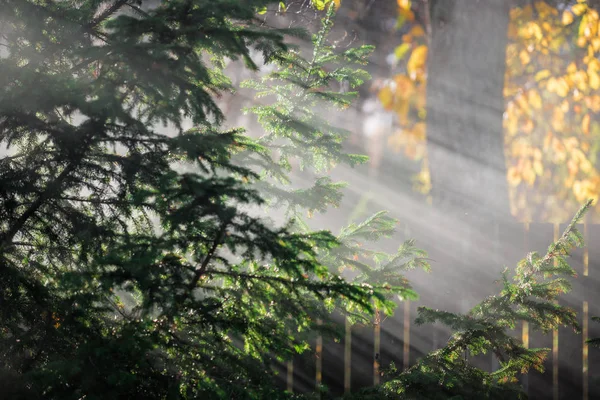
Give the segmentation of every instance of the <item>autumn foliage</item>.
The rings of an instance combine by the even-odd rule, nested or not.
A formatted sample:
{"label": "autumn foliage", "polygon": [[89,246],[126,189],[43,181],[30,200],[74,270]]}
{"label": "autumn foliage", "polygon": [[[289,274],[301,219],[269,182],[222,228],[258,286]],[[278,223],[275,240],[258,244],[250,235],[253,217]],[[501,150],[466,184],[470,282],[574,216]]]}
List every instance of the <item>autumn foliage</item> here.
{"label": "autumn foliage", "polygon": [[[600,144],[600,125],[596,117],[600,110],[600,62],[597,58],[600,47],[600,15],[584,0],[580,0],[560,10],[542,1],[511,9],[506,56],[504,132],[506,164],[511,211],[520,221],[565,221],[587,198],[597,199],[600,191],[600,175],[597,164],[597,155]],[[388,146],[421,164],[421,173],[417,176],[418,188],[425,194],[431,189],[428,169],[426,137],[427,31],[427,18],[416,18],[415,14],[424,13],[423,6],[408,0],[398,0],[398,16],[396,29],[403,33],[394,53],[395,73],[379,91],[378,96],[384,108],[396,114],[397,128],[388,138]],[[591,219],[597,219],[599,209],[596,205],[595,213],[590,213]]]}

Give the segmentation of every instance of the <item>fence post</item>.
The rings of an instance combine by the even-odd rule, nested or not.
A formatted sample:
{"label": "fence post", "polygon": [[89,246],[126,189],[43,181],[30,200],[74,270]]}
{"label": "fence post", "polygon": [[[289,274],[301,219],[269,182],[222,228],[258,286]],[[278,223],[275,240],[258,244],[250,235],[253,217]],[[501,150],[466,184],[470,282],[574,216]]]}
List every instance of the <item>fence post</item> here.
{"label": "fence post", "polygon": [[[316,340],[316,378],[316,390],[319,392],[322,381],[322,369],[323,347],[323,337],[319,334]],[[320,319],[317,322],[319,326],[323,323]]]}
{"label": "fence post", "polygon": [[[552,364],[553,372],[553,400],[559,400],[559,351],[559,333],[557,328],[553,330],[553,343],[552,348],[553,360]],[[559,224],[554,222],[553,231],[553,239],[555,243],[559,238]],[[553,265],[557,266],[557,261],[555,260]],[[558,303],[558,301],[555,302]]]}
{"label": "fence post", "polygon": [[293,380],[294,370],[293,359],[287,362],[287,391],[292,392],[293,392],[293,390],[294,378]]}
{"label": "fence post", "polygon": [[345,317],[345,328],[344,357],[344,391],[346,394],[350,393],[351,387],[351,353],[352,349],[351,342],[351,325],[348,317]]}
{"label": "fence post", "polygon": [[374,352],[373,379],[373,385],[378,385],[380,380],[380,356],[381,322],[380,311],[376,308],[374,319]]}
{"label": "fence post", "polygon": [[[588,301],[584,299],[583,304],[582,342],[582,378],[583,400],[589,400],[589,376],[588,353],[589,351],[587,341],[589,337],[589,329],[588,325],[589,321],[589,308]],[[589,242],[588,215],[585,216],[583,230],[585,246],[583,256],[583,279],[587,281],[589,274]],[[587,290],[584,295],[587,297]]]}
{"label": "fence post", "polygon": [[403,368],[406,369],[408,368],[410,364],[409,360],[410,354],[410,301],[405,299],[404,306],[404,328],[403,337],[404,341],[403,352]]}
{"label": "fence post", "polygon": [[[523,321],[522,328],[522,339],[523,345],[527,350],[529,347],[529,327],[527,321]],[[524,225],[524,248],[526,252],[529,251],[529,246],[530,222],[526,222]],[[528,376],[526,373],[523,377],[523,388],[526,394],[529,394],[529,381]]]}

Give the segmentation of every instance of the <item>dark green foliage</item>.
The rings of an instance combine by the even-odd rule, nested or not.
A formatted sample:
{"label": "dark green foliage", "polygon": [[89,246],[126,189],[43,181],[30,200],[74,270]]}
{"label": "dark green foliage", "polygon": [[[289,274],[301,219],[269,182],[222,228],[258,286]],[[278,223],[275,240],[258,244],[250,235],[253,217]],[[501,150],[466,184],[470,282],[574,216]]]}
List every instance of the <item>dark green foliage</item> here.
{"label": "dark green foliage", "polygon": [[[390,309],[389,295],[415,296],[401,276],[402,269],[425,265],[423,254],[408,243],[395,255],[388,256],[363,249],[358,242],[391,235],[393,222],[380,213],[363,224],[349,227],[337,238],[330,233],[299,230],[300,219],[277,229],[249,210],[270,200],[318,212],[339,201],[339,186],[320,176],[313,189],[286,191],[268,179],[287,181],[288,156],[297,156],[322,170],[334,162],[359,162],[363,158],[343,153],[341,144],[344,134],[309,112],[317,100],[345,107],[355,94],[337,94],[325,89],[332,80],[347,80],[353,87],[368,77],[348,64],[365,62],[369,49],[348,50],[338,57],[324,44],[330,20],[315,41],[315,55],[309,63],[288,49],[283,36],[299,32],[261,27],[254,21],[255,11],[270,2],[265,0],[76,1],[0,0],[1,55],[0,60],[0,143],[9,153],[0,160],[0,372],[15,388],[12,398],[77,399],[201,399],[283,398],[289,395],[273,390],[271,364],[307,347],[302,333],[314,329],[333,330],[327,314],[336,306],[363,319],[377,307]],[[261,118],[271,133],[290,140],[278,149],[283,156],[276,164],[270,154],[279,145],[267,138],[256,142],[237,130],[224,132],[219,128],[223,117],[214,97],[231,87],[222,71],[224,58],[242,59],[249,68],[257,68],[250,56],[251,47],[262,52],[265,61],[293,65],[291,69],[282,68],[274,75],[283,82],[276,106],[265,106]],[[336,269],[352,264],[363,272],[354,284],[342,279]],[[341,65],[328,74],[322,67],[332,62]],[[288,96],[300,89],[298,101],[291,105]],[[163,123],[173,132],[167,136],[158,131]],[[379,262],[373,270],[369,258]]]}

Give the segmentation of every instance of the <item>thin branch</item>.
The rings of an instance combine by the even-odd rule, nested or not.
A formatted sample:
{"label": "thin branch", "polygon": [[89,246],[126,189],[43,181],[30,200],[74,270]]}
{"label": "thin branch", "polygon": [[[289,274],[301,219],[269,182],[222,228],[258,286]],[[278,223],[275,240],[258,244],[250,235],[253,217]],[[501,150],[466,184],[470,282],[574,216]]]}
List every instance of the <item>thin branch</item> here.
{"label": "thin branch", "polygon": [[432,29],[431,25],[432,21],[431,22],[430,7],[429,0],[422,0],[422,1],[424,5],[424,23],[426,32],[427,44],[429,45],[432,39]]}
{"label": "thin branch", "polygon": [[[71,196],[63,196],[57,199],[62,200],[68,201],[88,203],[98,205],[108,205],[125,206],[130,205],[131,207],[135,203],[128,201],[124,201],[109,199],[104,200],[97,198],[83,198]],[[135,204],[138,205],[152,207],[155,205],[151,203],[143,203],[139,204]]]}
{"label": "thin branch", "polygon": [[221,243],[226,233],[228,225],[228,222],[224,222],[208,253],[199,267],[196,269],[195,274],[189,285],[190,290],[194,289],[200,279],[205,273],[207,268],[210,261],[213,257],[218,247]]}
{"label": "thin branch", "polygon": [[112,6],[107,9],[102,13],[87,26],[89,28],[94,28],[112,15],[116,12],[127,3],[128,0],[117,0]]}
{"label": "thin branch", "polygon": [[62,185],[69,175],[76,169],[76,163],[71,163],[51,182],[41,194],[1,237],[0,246],[0,252],[10,245],[15,236],[23,227],[28,220],[41,208],[43,204],[57,193],[61,191]]}

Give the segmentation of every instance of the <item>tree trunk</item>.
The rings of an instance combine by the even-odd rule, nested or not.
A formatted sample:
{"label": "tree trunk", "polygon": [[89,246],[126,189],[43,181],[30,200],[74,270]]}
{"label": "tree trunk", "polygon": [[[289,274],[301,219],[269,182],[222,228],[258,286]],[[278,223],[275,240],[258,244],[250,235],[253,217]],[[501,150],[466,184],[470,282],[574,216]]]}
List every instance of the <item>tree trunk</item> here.
{"label": "tree trunk", "polygon": [[[438,306],[464,312],[487,295],[499,290],[492,282],[498,279],[503,266],[512,266],[506,256],[515,243],[505,243],[499,238],[508,237],[517,242],[518,232],[506,234],[506,230],[519,229],[511,224],[504,152],[503,125],[504,100],[503,92],[510,0],[429,0],[431,36],[428,54],[427,99],[427,147],[432,186],[433,206],[427,219],[431,224],[427,247],[433,259],[438,287],[433,290],[440,295]],[[455,299],[453,307],[448,302],[449,297]]]}
{"label": "tree trunk", "polygon": [[454,216],[471,215],[470,221],[487,222],[507,218],[509,211],[504,152],[502,115],[504,111],[503,91],[505,68],[505,58],[510,0],[430,0],[430,10],[432,34],[428,57],[427,123],[428,151],[434,206],[439,210]]}

